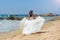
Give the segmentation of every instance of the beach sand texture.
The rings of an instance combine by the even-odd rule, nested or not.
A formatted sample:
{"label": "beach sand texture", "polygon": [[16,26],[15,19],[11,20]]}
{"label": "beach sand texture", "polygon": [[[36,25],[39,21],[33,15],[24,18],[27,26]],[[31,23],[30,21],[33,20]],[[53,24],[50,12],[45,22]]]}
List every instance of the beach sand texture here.
{"label": "beach sand texture", "polygon": [[60,16],[59,18],[52,21],[50,21],[44,24],[44,26],[42,28],[41,32],[29,35],[26,36],[22,35],[20,29],[15,30],[10,32],[4,33],[0,33],[0,40],[60,40],[60,20],[57,19],[60,19]]}

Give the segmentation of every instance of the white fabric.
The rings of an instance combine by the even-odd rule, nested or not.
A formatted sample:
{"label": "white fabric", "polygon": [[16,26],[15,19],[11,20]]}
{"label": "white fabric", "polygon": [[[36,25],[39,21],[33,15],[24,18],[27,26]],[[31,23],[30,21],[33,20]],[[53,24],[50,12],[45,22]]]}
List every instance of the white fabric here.
{"label": "white fabric", "polygon": [[43,25],[45,21],[46,20],[42,17],[38,16],[39,17],[35,17],[37,18],[35,19],[28,20],[27,18],[22,18],[24,19],[20,22],[20,26],[22,27],[22,34],[29,35],[29,34],[38,32],[42,29],[41,28]]}

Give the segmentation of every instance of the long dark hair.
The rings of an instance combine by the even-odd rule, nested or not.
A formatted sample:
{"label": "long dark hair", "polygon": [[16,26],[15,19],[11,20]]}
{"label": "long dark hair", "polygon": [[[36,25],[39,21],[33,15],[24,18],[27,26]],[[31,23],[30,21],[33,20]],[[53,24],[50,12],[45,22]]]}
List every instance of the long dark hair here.
{"label": "long dark hair", "polygon": [[29,15],[31,18],[33,14],[33,10],[30,10]]}

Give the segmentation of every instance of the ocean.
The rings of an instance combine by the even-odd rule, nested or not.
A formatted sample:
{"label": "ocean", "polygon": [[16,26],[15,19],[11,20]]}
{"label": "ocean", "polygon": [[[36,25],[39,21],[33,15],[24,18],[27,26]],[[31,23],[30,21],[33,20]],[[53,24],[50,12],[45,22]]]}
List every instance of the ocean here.
{"label": "ocean", "polygon": [[[0,17],[5,18],[4,20],[0,20],[0,32],[7,32],[13,30],[20,28],[20,20],[7,20],[5,19],[9,16],[7,15],[0,15]],[[47,21],[55,18],[53,17],[43,17],[47,20],[45,21]],[[26,17],[28,15],[15,15],[15,17]]]}
{"label": "ocean", "polygon": [[15,21],[9,20],[1,20],[0,23],[0,32],[5,32],[9,31],[14,30],[20,27],[19,25],[20,23],[20,21],[13,20]]}

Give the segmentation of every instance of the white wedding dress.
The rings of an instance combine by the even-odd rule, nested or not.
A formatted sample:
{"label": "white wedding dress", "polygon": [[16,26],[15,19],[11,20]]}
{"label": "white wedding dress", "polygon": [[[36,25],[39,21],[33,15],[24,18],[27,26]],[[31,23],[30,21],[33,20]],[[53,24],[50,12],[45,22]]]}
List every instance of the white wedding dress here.
{"label": "white wedding dress", "polygon": [[32,17],[29,21],[27,18],[22,18],[24,19],[20,22],[20,26],[22,29],[22,34],[28,35],[32,33],[40,32],[41,29],[45,21],[46,20],[42,17],[38,16],[38,17],[35,18],[37,19],[32,19]]}

